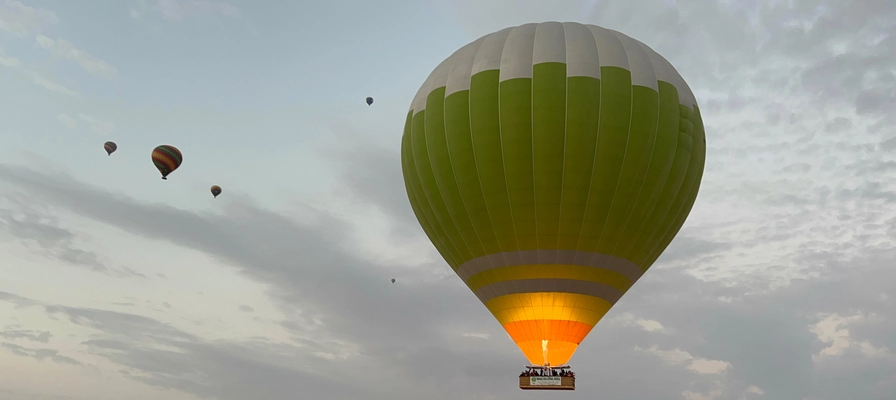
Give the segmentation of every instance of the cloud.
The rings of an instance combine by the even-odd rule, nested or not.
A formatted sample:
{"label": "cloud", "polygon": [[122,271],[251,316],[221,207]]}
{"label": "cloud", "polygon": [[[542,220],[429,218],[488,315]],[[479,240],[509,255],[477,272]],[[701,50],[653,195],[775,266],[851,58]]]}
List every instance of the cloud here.
{"label": "cloud", "polygon": [[93,252],[79,249],[77,243],[78,235],[74,232],[59,226],[57,218],[40,212],[35,206],[33,200],[14,192],[8,192],[0,197],[0,233],[4,233],[25,242],[37,245],[36,251],[52,259],[68,264],[85,268],[92,271],[119,277],[147,277],[127,267],[114,268],[103,261],[99,255]]}
{"label": "cloud", "polygon": [[113,122],[105,121],[95,117],[81,113],[77,114],[80,119],[88,123],[88,124],[95,133],[102,134],[108,134],[114,131],[115,125]]}
{"label": "cloud", "polygon": [[813,362],[823,362],[844,355],[847,351],[852,350],[868,357],[877,358],[894,358],[896,355],[886,346],[876,346],[867,340],[857,341],[850,336],[849,325],[877,317],[873,315],[869,316],[861,314],[856,314],[848,317],[844,317],[838,314],[821,314],[820,321],[811,326],[812,332],[816,334],[819,340],[827,345],[817,354],[813,355]]}
{"label": "cloud", "polygon": [[0,331],[0,337],[7,339],[14,340],[22,339],[35,342],[48,343],[51,337],[53,336],[51,332],[47,331],[21,330],[12,330]]}
{"label": "cloud", "polygon": [[623,313],[614,319],[614,321],[625,326],[631,326],[638,327],[643,330],[649,332],[664,333],[668,333],[670,330],[658,321],[650,319],[640,318],[630,313]]}
{"label": "cloud", "polygon": [[14,294],[6,292],[0,291],[0,301],[4,301],[15,305],[18,307],[26,307],[34,305],[38,303],[28,298]]}
{"label": "cloud", "polygon": [[750,394],[760,396],[764,395],[765,393],[762,389],[757,386],[753,385],[750,385],[744,392],[744,394],[745,398],[747,394]]}
{"label": "cloud", "polygon": [[15,355],[23,357],[28,357],[40,360],[49,360],[55,363],[73,365],[81,365],[81,363],[70,357],[60,355],[57,350],[49,349],[40,349],[28,348],[11,343],[2,343],[0,346]]}
{"label": "cloud", "polygon": [[0,393],[10,399],[21,400],[86,400],[81,397],[77,397],[62,395],[44,395],[4,389],[0,387]]}
{"label": "cloud", "polygon": [[62,39],[56,40],[40,34],[35,37],[35,44],[48,52],[54,57],[65,59],[75,62],[90,74],[107,78],[115,77],[117,74],[117,69],[104,61],[97,58],[85,51],[77,48],[71,43]]}
{"label": "cloud", "polygon": [[666,363],[670,365],[681,365],[694,372],[702,374],[719,374],[723,373],[730,367],[730,363],[725,361],[694,357],[688,352],[680,349],[666,350],[659,349],[657,345],[646,349],[638,347],[634,348],[638,351],[642,351],[656,356],[660,358]]}
{"label": "cloud", "polygon": [[489,339],[491,335],[490,334],[482,333],[464,333],[463,335],[464,337],[477,338],[487,340]]}
{"label": "cloud", "polygon": [[74,128],[77,124],[77,120],[73,117],[65,113],[62,113],[58,114],[57,119],[64,125],[69,128]]}
{"label": "cloud", "polygon": [[27,67],[17,58],[6,55],[5,51],[0,46],[0,66],[6,67],[16,71],[30,79],[31,82],[48,90],[75,97],[81,96],[76,92],[43,76],[39,73]]}
{"label": "cloud", "polygon": [[57,16],[51,11],[46,10],[42,8],[36,8],[25,5],[19,1],[11,0],[3,0],[0,4],[0,31],[8,32],[17,36],[26,36],[35,31],[39,31],[44,26],[58,22]]}
{"label": "cloud", "polygon": [[[151,7],[154,11],[159,12],[164,19],[168,21],[180,21],[191,17],[204,16],[215,16],[220,15],[228,17],[239,17],[241,13],[239,9],[229,4],[204,0],[154,0],[155,4]],[[130,9],[130,14],[133,19],[141,19],[147,8],[150,8],[145,1],[141,1],[140,5]]]}
{"label": "cloud", "polygon": [[[89,339],[80,343],[88,352],[116,363],[121,367],[121,373],[132,379],[149,385],[191,393],[203,397],[213,397],[225,400],[253,398],[284,399],[299,393],[336,399],[351,399],[364,395],[365,391],[344,384],[343,378],[324,360],[314,358],[299,346],[262,340],[243,342],[221,341],[212,343],[151,318],[126,313],[48,304],[40,304],[46,315],[59,317],[94,332]],[[47,349],[29,349],[6,342],[3,347],[14,354],[76,365],[77,361]],[[318,367],[317,371],[301,367],[312,363]]]}

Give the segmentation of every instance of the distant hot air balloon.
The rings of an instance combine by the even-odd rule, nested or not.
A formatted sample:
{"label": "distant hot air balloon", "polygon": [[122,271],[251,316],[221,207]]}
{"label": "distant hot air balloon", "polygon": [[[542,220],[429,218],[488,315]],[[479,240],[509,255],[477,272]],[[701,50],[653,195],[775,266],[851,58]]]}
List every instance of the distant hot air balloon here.
{"label": "distant hot air balloon", "polygon": [[152,161],[162,175],[162,179],[166,180],[168,175],[178,168],[182,164],[183,157],[180,151],[176,147],[169,145],[160,145],[155,148],[152,153]]}
{"label": "distant hot air balloon", "polygon": [[111,141],[108,141],[104,143],[104,148],[107,153],[109,156],[117,150],[117,144]]}
{"label": "distant hot air balloon", "polygon": [[392,281],[391,282],[394,284],[396,281],[394,278],[390,280]]}
{"label": "distant hot air balloon", "polygon": [[372,105],[372,104],[374,101],[375,100],[371,97],[367,97],[366,100],[366,102],[368,106]]}
{"label": "distant hot air balloon", "polygon": [[219,195],[220,195],[222,191],[221,187],[217,185],[212,185],[214,186],[211,186],[210,190],[214,197],[215,198]]}
{"label": "distant hot air balloon", "polygon": [[465,46],[443,61],[422,85],[407,114],[401,146],[402,168],[409,201],[419,222],[436,249],[502,325],[532,364],[557,366],[567,363],[583,339],[663,252],[684,223],[697,197],[704,169],[706,144],[700,110],[688,85],[668,61],[646,45],[619,32],[592,25],[548,22],[511,27],[485,36]]}

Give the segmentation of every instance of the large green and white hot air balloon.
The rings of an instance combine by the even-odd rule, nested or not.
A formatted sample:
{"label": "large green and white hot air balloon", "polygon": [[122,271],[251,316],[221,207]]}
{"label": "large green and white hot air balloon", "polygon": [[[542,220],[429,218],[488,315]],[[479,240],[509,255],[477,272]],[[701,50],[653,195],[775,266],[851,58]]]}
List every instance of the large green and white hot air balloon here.
{"label": "large green and white hot air balloon", "polygon": [[566,364],[580,343],[607,312],[650,267],[682,227],[696,199],[704,169],[706,147],[702,120],[694,95],[674,67],[650,47],[622,33],[589,24],[548,22],[517,26],[486,35],[456,51],[434,70],[413,100],[402,138],[402,168],[409,200],[422,227],[440,254],[503,326],[532,364]]}

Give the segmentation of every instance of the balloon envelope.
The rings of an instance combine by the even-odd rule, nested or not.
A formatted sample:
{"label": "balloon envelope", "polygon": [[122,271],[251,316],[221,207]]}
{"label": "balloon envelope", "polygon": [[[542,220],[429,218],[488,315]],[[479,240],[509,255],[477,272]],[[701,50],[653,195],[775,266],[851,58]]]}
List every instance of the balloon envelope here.
{"label": "balloon envelope", "polygon": [[221,187],[217,185],[213,185],[210,189],[211,192],[215,198],[219,195],[220,195],[222,191]]}
{"label": "balloon envelope", "polygon": [[375,100],[371,97],[367,97],[366,99],[366,103],[369,105],[373,105],[372,104],[374,101]]}
{"label": "balloon envelope", "polygon": [[160,145],[155,148],[152,153],[152,161],[162,175],[162,179],[167,179],[167,176],[181,165],[183,158],[181,152],[176,147],[169,145]]}
{"label": "balloon envelope", "polygon": [[117,150],[117,144],[111,141],[108,141],[104,143],[104,148],[107,153],[107,155],[110,155]]}
{"label": "balloon envelope", "polygon": [[499,321],[532,364],[566,364],[587,334],[656,260],[683,225],[697,197],[705,162],[704,128],[694,95],[672,65],[649,47],[621,33],[591,25],[549,22],[503,29],[468,44],[443,61],[422,85],[407,115],[401,146],[402,166],[408,198],[421,227],[445,260]]}

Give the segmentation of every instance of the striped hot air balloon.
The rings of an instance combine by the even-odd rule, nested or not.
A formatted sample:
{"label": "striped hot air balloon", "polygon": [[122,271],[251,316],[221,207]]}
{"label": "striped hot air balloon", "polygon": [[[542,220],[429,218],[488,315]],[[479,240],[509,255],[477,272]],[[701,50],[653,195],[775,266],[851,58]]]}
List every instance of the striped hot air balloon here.
{"label": "striped hot air balloon", "polygon": [[181,165],[183,158],[182,154],[176,147],[169,145],[160,145],[155,148],[152,153],[152,161],[161,174],[163,180],[167,180],[167,176],[175,170]]}
{"label": "striped hot air balloon", "polygon": [[117,150],[117,144],[111,141],[108,141],[104,143],[104,148],[107,153],[109,156]]}
{"label": "striped hot air balloon", "polygon": [[484,36],[458,50],[434,69],[413,100],[402,136],[401,161],[408,197],[419,223],[443,258],[502,325],[532,364],[565,365],[584,338],[662,253],[685,222],[697,196],[705,164],[704,128],[697,103],[688,85],[668,61],[646,45],[619,32],[592,25],[550,22],[512,27]]}

